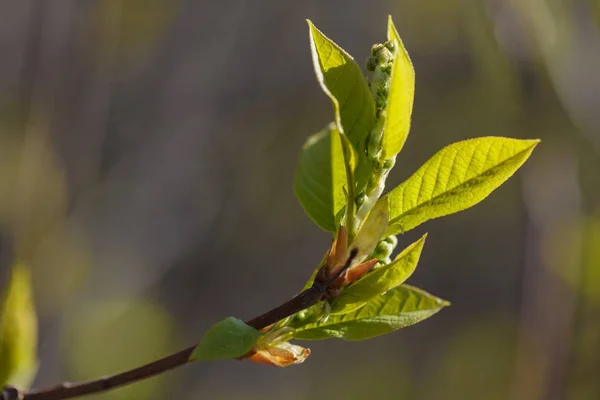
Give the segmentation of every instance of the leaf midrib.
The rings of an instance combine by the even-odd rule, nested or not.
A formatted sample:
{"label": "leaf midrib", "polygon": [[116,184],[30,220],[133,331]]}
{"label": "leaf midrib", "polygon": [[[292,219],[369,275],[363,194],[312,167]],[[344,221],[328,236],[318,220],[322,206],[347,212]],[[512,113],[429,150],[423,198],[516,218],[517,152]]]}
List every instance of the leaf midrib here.
{"label": "leaf midrib", "polygon": [[397,314],[380,315],[366,318],[352,319],[347,321],[343,321],[337,322],[333,324],[326,324],[315,326],[305,329],[297,329],[297,332],[307,332],[320,329],[335,330],[336,326],[344,325],[348,325],[354,323],[384,322],[389,319],[395,317],[403,317],[408,316],[415,313],[421,313],[431,311],[439,311],[445,306],[440,305],[435,307],[403,312],[401,311]]}
{"label": "leaf midrib", "polygon": [[[532,145],[519,152],[499,163],[481,172],[475,176],[450,189],[446,188],[445,192],[439,194],[403,212],[398,216],[389,221],[389,225],[395,224],[399,220],[403,218],[407,214],[410,212],[413,212],[427,206],[427,204],[436,200],[443,197],[447,196],[448,192],[458,189],[470,182],[478,178],[493,169],[501,166],[522,154],[528,151],[538,143],[533,143]],[[405,188],[403,187],[403,193]],[[389,196],[389,192],[387,195]],[[402,195],[404,196],[404,192]]]}

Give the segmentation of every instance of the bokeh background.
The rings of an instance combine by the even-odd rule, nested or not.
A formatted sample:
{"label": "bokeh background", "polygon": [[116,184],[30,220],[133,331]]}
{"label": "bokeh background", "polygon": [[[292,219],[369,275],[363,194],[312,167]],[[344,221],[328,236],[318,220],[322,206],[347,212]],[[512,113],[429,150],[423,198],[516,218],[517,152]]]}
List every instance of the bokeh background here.
{"label": "bokeh background", "polygon": [[454,303],[451,307],[419,325],[366,342],[305,342],[314,352],[304,364],[280,370],[245,362],[196,363],[152,380],[93,398],[100,399],[436,399],[600,400],[600,2],[596,0],[261,1],[127,0],[0,0],[0,258],[4,281],[14,254],[19,254],[33,269],[40,333],[38,386],[108,374],[133,367],[196,342],[211,324],[231,314],[246,320],[286,300],[300,289],[331,240],[305,216],[291,188],[298,153],[304,140],[332,120],[332,107],[314,78],[308,43],[307,17],[363,64],[372,44],[384,41],[387,15],[391,14],[417,69],[413,130],[387,184],[397,185],[442,146],[461,139],[491,135],[543,139],[522,170],[481,204],[457,215],[429,222],[399,239],[404,246],[426,231],[430,234],[418,269],[409,282]]}

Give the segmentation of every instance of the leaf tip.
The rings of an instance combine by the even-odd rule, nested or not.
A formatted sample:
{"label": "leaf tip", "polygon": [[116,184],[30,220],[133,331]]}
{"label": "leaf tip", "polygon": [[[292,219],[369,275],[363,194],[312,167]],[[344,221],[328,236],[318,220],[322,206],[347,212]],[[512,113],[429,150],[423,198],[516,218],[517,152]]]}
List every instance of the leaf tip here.
{"label": "leaf tip", "polygon": [[528,158],[531,153],[537,146],[541,141],[541,139],[524,139],[523,142],[525,142],[529,145],[528,146],[526,149],[527,153],[529,154],[527,156]]}
{"label": "leaf tip", "polygon": [[398,40],[399,36],[396,28],[393,21],[391,14],[389,16],[388,14],[387,34],[387,39],[390,40],[394,40],[392,39]]}
{"label": "leaf tip", "polygon": [[428,236],[428,233],[425,233],[424,235],[406,249],[410,249],[409,248],[415,249],[420,253],[422,250],[424,246],[426,240]]}

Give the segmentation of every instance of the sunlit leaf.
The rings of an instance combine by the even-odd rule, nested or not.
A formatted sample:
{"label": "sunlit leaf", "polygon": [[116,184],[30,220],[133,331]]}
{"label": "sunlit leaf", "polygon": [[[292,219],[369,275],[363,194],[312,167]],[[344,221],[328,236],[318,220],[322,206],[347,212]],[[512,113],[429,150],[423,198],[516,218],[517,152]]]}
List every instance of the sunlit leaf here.
{"label": "sunlit leaf", "polygon": [[391,15],[388,20],[388,40],[394,40],[396,45],[396,55],[393,63],[387,105],[385,112],[386,118],[384,126],[382,141],[383,158],[391,158],[397,155],[401,150],[405,142],[409,132],[414,97],[415,75],[413,65],[393,23]]}
{"label": "sunlit leaf", "polygon": [[311,51],[316,75],[323,90],[332,100],[335,114],[335,120],[340,130],[347,136],[359,155],[358,165],[356,173],[358,187],[362,188],[368,181],[370,174],[370,164],[365,154],[366,142],[375,123],[375,105],[366,80],[359,66],[350,55],[316,28],[311,21],[307,21],[309,25]]}
{"label": "sunlit leaf", "polygon": [[339,223],[337,216],[341,214],[346,204],[345,188],[348,182],[341,136],[334,124],[330,124],[320,132],[310,137],[304,145],[300,157],[296,171],[294,186],[295,192],[302,206],[311,219],[326,231],[336,231]]}
{"label": "sunlit leaf", "polygon": [[3,300],[0,321],[0,387],[9,384],[19,387],[27,387],[31,382],[37,370],[37,358],[36,354],[37,342],[37,319],[33,302],[33,296],[29,269],[20,263],[13,266],[12,275]]}
{"label": "sunlit leaf", "polygon": [[356,265],[360,263],[370,254],[371,254],[380,240],[387,227],[389,216],[388,198],[381,198],[375,205],[360,229],[354,241],[351,246],[351,248],[356,248],[358,252],[352,264],[352,265]]}
{"label": "sunlit leaf", "polygon": [[397,234],[411,229],[428,220],[451,214],[469,208],[484,199],[511,176],[528,158],[539,140],[522,140],[498,137],[483,137],[454,143],[446,147],[433,156],[413,175],[385,196],[389,198],[390,219],[386,234]]}
{"label": "sunlit leaf", "polygon": [[330,338],[339,338],[351,341],[366,339],[385,334],[417,323],[435,314],[444,307],[450,304],[419,289],[406,285],[400,285],[384,294],[374,297],[364,306],[353,312],[343,314],[331,315],[327,320],[299,327],[294,334],[295,339],[318,340]]}
{"label": "sunlit leaf", "polygon": [[253,348],[256,342],[262,334],[254,328],[247,325],[242,321],[233,317],[229,317],[212,326],[206,333],[190,357],[193,360],[208,360],[229,359],[241,357],[249,353]]}
{"label": "sunlit leaf", "polygon": [[333,313],[343,314],[357,309],[364,305],[368,300],[389,290],[405,282],[414,271],[418,263],[420,255],[426,239],[426,234],[422,238],[409,246],[403,251],[389,264],[375,269],[365,276],[344,290],[340,296],[333,299],[331,306]]}

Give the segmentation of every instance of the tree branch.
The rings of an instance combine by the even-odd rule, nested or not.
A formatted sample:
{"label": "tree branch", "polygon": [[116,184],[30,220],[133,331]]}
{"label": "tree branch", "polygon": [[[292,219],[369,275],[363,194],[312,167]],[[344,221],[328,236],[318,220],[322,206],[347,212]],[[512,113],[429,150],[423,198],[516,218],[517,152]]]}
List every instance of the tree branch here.
{"label": "tree branch", "polygon": [[[59,400],[83,396],[106,391],[140,381],[163,373],[191,362],[190,357],[196,347],[195,345],[155,361],[133,369],[117,374],[92,380],[72,383],[66,382],[52,387],[20,391],[12,386],[5,387],[1,395],[2,400]],[[281,305],[245,323],[259,330],[312,306],[327,297],[329,288],[349,267],[358,250],[353,249],[343,268],[334,276],[323,281],[316,279],[312,286]]]}

